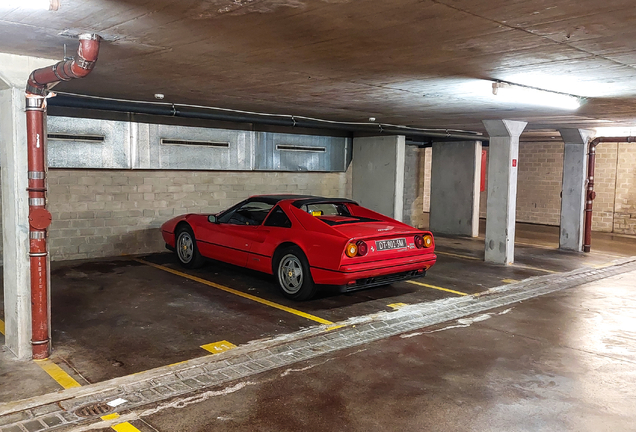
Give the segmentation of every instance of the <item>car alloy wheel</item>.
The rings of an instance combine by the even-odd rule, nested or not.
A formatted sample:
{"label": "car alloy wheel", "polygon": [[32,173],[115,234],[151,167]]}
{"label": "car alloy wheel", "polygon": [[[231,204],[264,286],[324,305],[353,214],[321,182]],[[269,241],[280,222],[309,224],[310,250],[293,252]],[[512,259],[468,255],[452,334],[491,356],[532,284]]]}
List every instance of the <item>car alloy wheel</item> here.
{"label": "car alloy wheel", "polygon": [[182,263],[187,264],[191,262],[194,256],[194,244],[193,239],[189,232],[184,230],[179,234],[177,242],[177,252],[179,259]]}
{"label": "car alloy wheel", "polygon": [[286,254],[280,261],[278,273],[279,275],[279,280],[282,288],[287,294],[294,295],[302,288],[304,277],[302,264],[299,258],[292,254]]}

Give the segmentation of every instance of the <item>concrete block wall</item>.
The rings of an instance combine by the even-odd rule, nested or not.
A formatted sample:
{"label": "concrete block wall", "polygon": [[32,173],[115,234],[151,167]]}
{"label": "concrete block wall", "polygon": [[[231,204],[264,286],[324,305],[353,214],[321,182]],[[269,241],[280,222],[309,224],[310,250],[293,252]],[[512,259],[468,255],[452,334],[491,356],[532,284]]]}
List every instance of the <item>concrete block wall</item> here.
{"label": "concrete block wall", "polygon": [[560,225],[561,190],[562,186],[564,146],[562,142],[532,143],[525,143],[521,142],[519,148],[516,221],[521,222],[554,225]]}
{"label": "concrete block wall", "polygon": [[618,146],[618,152],[616,176],[616,182],[615,209],[613,229],[614,233],[631,234],[636,234],[636,144],[628,143],[620,143]]}
{"label": "concrete block wall", "polygon": [[[595,175],[595,190],[597,194],[594,204],[592,230],[625,234],[636,234],[636,144],[626,143],[602,143],[597,148]],[[562,177],[563,142],[537,143],[522,143],[520,145],[518,182],[517,221],[559,226],[560,208],[560,197]],[[481,192],[480,217],[486,217],[486,192]]]}
{"label": "concrete block wall", "polygon": [[75,170],[53,169],[49,171],[49,208],[53,216],[53,222],[50,229],[50,251],[52,260],[65,260],[157,252],[166,250],[158,227],[165,221],[176,215],[192,212],[218,212],[252,195],[267,193],[291,193],[351,197],[350,173],[233,172],[215,171],[164,171]]}
{"label": "concrete block wall", "polygon": [[617,159],[618,143],[604,143],[597,146],[596,150],[595,183],[596,198],[594,201],[593,210],[592,229],[595,231],[612,232],[614,223],[614,211],[616,187]]}
{"label": "concrete block wall", "polygon": [[[564,146],[562,142],[532,143],[520,142],[519,147],[516,221],[521,222],[551,225],[560,225],[560,210],[561,200],[560,196],[562,184],[563,166],[563,156]],[[486,170],[486,190],[480,193],[480,217],[485,219],[487,204],[487,185],[488,179]]]}

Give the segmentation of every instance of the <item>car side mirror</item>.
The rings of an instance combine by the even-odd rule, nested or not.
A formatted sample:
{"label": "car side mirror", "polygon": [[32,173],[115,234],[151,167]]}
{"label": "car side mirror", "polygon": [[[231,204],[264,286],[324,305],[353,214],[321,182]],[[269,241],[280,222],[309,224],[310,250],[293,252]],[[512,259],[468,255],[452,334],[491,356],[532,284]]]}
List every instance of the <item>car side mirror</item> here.
{"label": "car side mirror", "polygon": [[212,223],[218,223],[218,220],[216,215],[209,215],[208,217],[208,221]]}

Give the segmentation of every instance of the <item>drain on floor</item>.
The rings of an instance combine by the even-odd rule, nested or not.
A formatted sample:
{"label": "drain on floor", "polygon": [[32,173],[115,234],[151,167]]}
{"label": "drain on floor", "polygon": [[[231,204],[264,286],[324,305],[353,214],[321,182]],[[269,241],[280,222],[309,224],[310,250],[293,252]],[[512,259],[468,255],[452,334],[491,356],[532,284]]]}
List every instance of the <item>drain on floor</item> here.
{"label": "drain on floor", "polygon": [[76,410],[75,414],[81,417],[85,417],[100,416],[109,413],[114,409],[106,403],[97,403],[82,407]]}

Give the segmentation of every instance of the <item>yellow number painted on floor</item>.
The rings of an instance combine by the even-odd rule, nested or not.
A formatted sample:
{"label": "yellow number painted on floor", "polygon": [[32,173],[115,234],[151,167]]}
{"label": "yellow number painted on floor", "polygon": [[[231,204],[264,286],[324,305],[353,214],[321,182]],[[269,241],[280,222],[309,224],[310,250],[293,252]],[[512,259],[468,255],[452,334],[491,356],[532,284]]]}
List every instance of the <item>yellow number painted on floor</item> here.
{"label": "yellow number painted on floor", "polygon": [[211,344],[202,345],[201,348],[213,354],[221,353],[233,349],[237,346],[227,341],[218,341],[220,342],[209,343]]}

